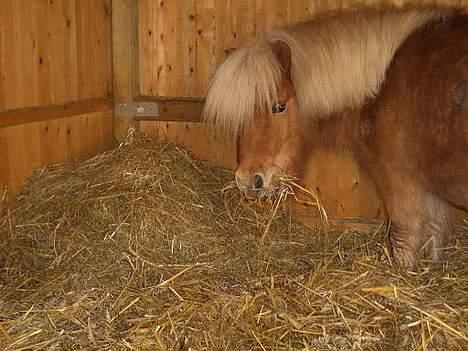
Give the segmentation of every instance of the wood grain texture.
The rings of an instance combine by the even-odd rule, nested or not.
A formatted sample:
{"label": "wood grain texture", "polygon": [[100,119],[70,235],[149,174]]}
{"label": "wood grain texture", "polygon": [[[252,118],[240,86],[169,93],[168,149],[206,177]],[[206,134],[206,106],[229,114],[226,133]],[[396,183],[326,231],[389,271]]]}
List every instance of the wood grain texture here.
{"label": "wood grain texture", "polygon": [[2,0],[0,4],[0,111],[33,106],[54,104],[87,98],[107,96],[111,90],[111,71],[110,0]]}
{"label": "wood grain texture", "polygon": [[113,126],[111,97],[112,91],[111,28],[111,0],[1,0],[0,8],[0,197],[6,187],[11,196],[18,192],[33,169],[52,163],[65,162],[91,156],[113,145]]}
{"label": "wood grain texture", "polygon": [[111,110],[113,106],[112,101],[107,98],[92,98],[76,101],[72,101],[54,105],[45,105],[20,109],[9,110],[0,112],[0,128],[16,125],[55,119],[87,113]]}
{"label": "wood grain texture", "polygon": [[140,129],[143,134],[157,138],[169,140],[184,145],[190,149],[195,157],[204,160],[210,161],[231,169],[235,169],[237,162],[236,149],[236,145],[234,141],[225,139],[221,136],[216,134],[205,125],[195,122],[162,122],[140,121]]}
{"label": "wood grain texture", "polygon": [[337,1],[323,0],[173,0],[169,1],[157,0],[139,0],[139,38],[140,94],[164,97],[201,97],[205,95],[207,84],[217,65],[224,60],[228,51],[242,45],[255,35],[260,35],[272,29],[310,19],[326,11],[344,9],[359,6],[365,6],[377,8],[386,6],[390,3],[396,6],[430,4],[444,4],[452,6],[464,7],[468,6],[468,0],[341,0]]}
{"label": "wood grain texture", "polygon": [[112,110],[90,113],[64,118],[13,126],[0,129],[0,184],[8,187],[10,196],[17,194],[32,171],[44,165],[58,163],[74,161],[90,157],[105,150],[113,145],[112,126]]}

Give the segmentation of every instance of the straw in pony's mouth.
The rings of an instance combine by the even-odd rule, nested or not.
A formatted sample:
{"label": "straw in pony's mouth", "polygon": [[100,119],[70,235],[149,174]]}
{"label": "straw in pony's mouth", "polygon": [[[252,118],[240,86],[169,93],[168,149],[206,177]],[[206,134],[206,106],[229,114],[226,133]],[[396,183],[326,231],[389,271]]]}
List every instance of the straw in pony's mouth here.
{"label": "straw in pony's mouth", "polygon": [[[293,199],[298,203],[305,205],[317,207],[321,219],[327,221],[328,221],[327,213],[316,193],[300,185],[296,177],[280,174],[282,175],[275,175],[271,181],[271,190],[267,191],[263,189],[251,189],[251,191],[265,191],[264,196],[247,200],[247,197],[243,197],[248,201],[256,202],[260,206],[269,208],[271,211],[272,217],[275,217],[278,207],[282,204],[289,198]],[[234,179],[226,185],[223,189],[224,192],[238,187],[238,185]]]}

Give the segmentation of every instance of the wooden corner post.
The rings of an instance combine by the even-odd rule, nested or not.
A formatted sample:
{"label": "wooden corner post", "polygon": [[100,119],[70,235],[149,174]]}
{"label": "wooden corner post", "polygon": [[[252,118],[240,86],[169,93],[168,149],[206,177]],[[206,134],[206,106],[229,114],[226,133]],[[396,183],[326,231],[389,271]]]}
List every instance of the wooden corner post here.
{"label": "wooden corner post", "polygon": [[[139,95],[139,84],[138,79],[139,75],[138,58],[138,26],[139,0],[112,0],[112,53],[114,106],[119,103],[132,102],[135,97]],[[131,117],[117,114],[114,108],[114,136],[117,141],[123,140],[126,136],[129,128],[134,127],[136,123]]]}

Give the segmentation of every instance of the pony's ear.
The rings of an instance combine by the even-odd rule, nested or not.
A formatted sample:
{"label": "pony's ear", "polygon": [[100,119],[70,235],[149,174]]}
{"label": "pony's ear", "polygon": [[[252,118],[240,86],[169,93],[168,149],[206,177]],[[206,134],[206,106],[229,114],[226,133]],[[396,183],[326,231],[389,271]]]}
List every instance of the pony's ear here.
{"label": "pony's ear", "polygon": [[291,78],[291,51],[289,47],[284,41],[278,40],[272,44],[272,50],[281,66],[283,71],[287,76],[289,78]]}

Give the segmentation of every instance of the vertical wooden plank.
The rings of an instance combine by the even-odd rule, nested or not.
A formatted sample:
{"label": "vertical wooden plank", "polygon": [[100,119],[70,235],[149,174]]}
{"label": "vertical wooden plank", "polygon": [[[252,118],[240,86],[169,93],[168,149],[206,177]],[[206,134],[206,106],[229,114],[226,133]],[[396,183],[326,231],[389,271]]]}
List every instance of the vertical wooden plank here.
{"label": "vertical wooden plank", "polygon": [[76,2],[76,29],[78,94],[79,98],[86,98],[96,96],[105,96],[110,94],[112,83],[111,33],[111,9],[109,0],[91,1],[93,0],[81,0]]}
{"label": "vertical wooden plank", "polygon": [[373,182],[366,173],[359,169],[354,160],[348,155],[334,152],[327,150],[316,150],[310,157],[307,163],[304,179],[304,185],[309,189],[318,195],[322,205],[331,216],[350,217],[381,218],[385,212],[383,206]]}
{"label": "vertical wooden plank", "polygon": [[[32,134],[33,131],[32,127],[38,128],[41,132],[41,164],[52,164],[67,161],[67,119],[59,119],[57,120],[52,120],[39,123],[35,123],[25,126],[25,130],[27,127]],[[92,132],[89,129],[87,133]]]}
{"label": "vertical wooden plank", "polygon": [[37,73],[37,67],[38,63],[37,58],[35,31],[34,23],[31,19],[35,17],[34,4],[29,1],[20,1],[17,6],[20,12],[19,15],[20,21],[15,25],[20,25],[18,30],[21,32],[20,36],[15,38],[17,50],[20,50],[21,54],[20,60],[16,61],[17,69],[17,73],[20,77],[20,90],[14,92],[22,98],[21,101],[20,106],[32,106],[38,104]]}
{"label": "vertical wooden plank", "polygon": [[175,0],[171,1],[161,1],[158,8],[162,12],[158,14],[158,18],[164,15],[163,30],[160,37],[162,46],[157,50],[161,51],[163,60],[159,62],[161,70],[158,76],[159,93],[165,96],[180,96],[182,93],[183,81],[183,73],[184,67],[183,62],[184,56],[182,52],[183,39],[184,35],[183,28],[183,9],[184,3],[180,0]]}
{"label": "vertical wooden plank", "polygon": [[231,0],[216,0],[215,7],[215,16],[216,20],[215,27],[215,56],[216,64],[221,63],[225,58],[228,52],[228,50],[236,48],[236,44],[234,41],[234,32],[230,29],[234,26],[231,24],[232,16],[230,15],[231,5]]}
{"label": "vertical wooden plank", "polygon": [[[89,145],[90,149],[89,158],[103,151],[113,144],[112,139],[112,113],[108,111],[100,112],[89,113],[88,123],[91,131],[89,141]],[[106,142],[109,140],[106,136],[111,135],[110,143]],[[105,128],[109,126],[110,121],[110,127],[106,132]]]}
{"label": "vertical wooden plank", "polygon": [[66,145],[67,151],[67,159],[70,161],[75,161],[76,155],[80,155],[80,147],[83,142],[77,142],[77,140],[84,140],[84,135],[83,135],[85,131],[81,129],[80,119],[76,118],[68,118],[66,123],[67,129],[67,141]]}
{"label": "vertical wooden plank", "polygon": [[[23,162],[23,171],[22,178],[25,179],[30,175],[31,170],[35,169],[41,165],[41,155],[39,134],[37,126],[33,124],[29,124],[21,128],[19,132],[21,135],[21,139],[16,141],[16,147],[19,147],[23,149],[24,155],[22,162]],[[17,185],[22,186],[22,181]],[[60,149],[56,149],[55,152]]]}
{"label": "vertical wooden plank", "polygon": [[214,18],[215,14],[215,5],[214,0],[205,0],[196,2],[197,39],[196,55],[197,67],[195,85],[195,89],[197,96],[204,96],[205,94],[206,87],[210,77],[210,73],[215,64],[215,45],[214,40],[215,22]]}
{"label": "vertical wooden plank", "polygon": [[162,0],[156,2],[155,9],[154,8],[155,13],[156,27],[155,26],[156,36],[156,53],[155,57],[156,63],[156,84],[157,88],[156,93],[159,96],[166,96],[167,94],[167,56],[167,52],[169,49],[167,42],[166,22],[170,16],[167,13],[167,6],[164,5],[164,1]]}
{"label": "vertical wooden plank", "polygon": [[[35,13],[34,17],[35,25],[34,33],[37,49],[37,53],[35,65],[37,68],[37,78],[35,88],[37,92],[37,104],[42,105],[53,103],[54,94],[53,83],[52,79],[57,79],[57,73],[54,74],[52,65],[57,63],[54,56],[54,46],[57,47],[53,42],[51,28],[53,19],[51,13],[49,19],[49,2],[43,1],[41,2],[34,2],[34,9]],[[65,78],[63,72],[59,72],[59,76],[62,83]]]}
{"label": "vertical wooden plank", "polygon": [[312,15],[315,16],[328,11],[335,10],[338,8],[342,8],[342,2],[340,1],[317,0],[311,0],[310,3],[309,7]]}
{"label": "vertical wooden plank", "polygon": [[92,143],[94,138],[93,138],[87,133],[91,132],[91,130],[93,123],[92,119],[90,118],[90,114],[84,114],[80,116],[81,123],[80,127],[82,131],[83,130],[87,132],[82,140],[80,147],[80,155],[85,158],[88,158],[91,154],[93,150],[92,149]]}
{"label": "vertical wooden plank", "polygon": [[156,56],[158,34],[156,29],[157,23],[155,11],[156,2],[151,0],[140,0],[139,5],[139,47],[138,49],[140,53],[139,58],[139,80],[140,84],[139,89],[141,94],[152,96],[157,96],[157,81],[156,77],[157,73]]}
{"label": "vertical wooden plank", "polygon": [[[254,2],[247,0],[239,0],[237,1],[232,1],[228,10],[231,16],[230,22],[231,26],[231,30],[230,43],[226,41],[226,48],[232,47],[236,48],[242,46],[250,39],[255,36],[256,24],[255,25],[256,15],[255,0]],[[220,20],[224,20],[222,16]]]}
{"label": "vertical wooden plank", "polygon": [[65,100],[68,101],[76,99],[78,95],[78,78],[77,55],[77,18],[75,1],[65,1],[63,8],[63,32],[62,34],[63,38],[62,42],[63,44],[62,54],[64,57],[64,70],[66,73],[67,78],[65,81]]}
{"label": "vertical wooden plank", "polygon": [[185,0],[183,8],[183,40],[182,44],[183,54],[182,54],[184,62],[183,63],[183,87],[181,95],[190,97],[195,96],[195,81],[197,65],[196,58],[196,30],[197,30],[195,13],[196,14],[195,0]]}
{"label": "vertical wooden plank", "polygon": [[67,160],[74,161],[85,157],[92,151],[89,147],[89,143],[90,137],[87,135],[90,131],[88,124],[88,114],[84,114],[79,116],[75,116],[67,119],[66,123],[67,131],[66,143],[67,155]]}
{"label": "vertical wooden plank", "polygon": [[[159,138],[169,140],[184,145],[192,151],[195,157],[217,163],[231,169],[236,168],[236,145],[230,140],[224,139],[205,126],[199,123],[186,123],[174,122],[160,123],[156,124],[152,122],[141,121],[141,129],[142,133]],[[200,139],[205,142],[200,143]],[[192,137],[196,134],[196,138]]]}
{"label": "vertical wooden plank", "polygon": [[265,14],[267,10],[266,7],[265,9],[266,4],[265,0],[256,0],[256,30],[256,34],[257,36],[267,32],[267,19]]}
{"label": "vertical wooden plank", "polygon": [[265,33],[275,28],[285,27],[289,23],[289,18],[290,18],[288,2],[283,0],[257,0],[256,16],[257,26],[257,34]]}
{"label": "vertical wooden plank", "polygon": [[111,47],[110,43],[112,34],[110,25],[111,21],[111,5],[110,0],[103,0],[99,1],[91,1],[90,6],[90,17],[88,18],[90,30],[90,35],[88,39],[88,46],[92,48],[91,56],[90,60],[91,64],[89,68],[91,73],[90,92],[90,96],[109,96],[111,93],[112,78],[111,51]]}
{"label": "vertical wooden plank", "polygon": [[113,111],[106,111],[101,113],[102,115],[102,141],[101,150],[103,151],[115,145],[113,131],[113,121],[114,117],[113,115]]}
{"label": "vertical wooden plank", "polygon": [[42,89],[49,90],[49,96],[44,103],[56,103],[66,100],[66,82],[69,78],[68,74],[65,74],[65,58],[64,51],[66,27],[66,21],[64,17],[63,1],[46,1],[44,6],[45,16],[39,18],[39,26],[43,26],[46,30],[43,44],[44,55],[48,65],[48,78],[49,86]]}
{"label": "vertical wooden plank", "polygon": [[[40,158],[42,164],[50,164],[54,162],[54,145],[50,141],[51,136],[53,133],[53,121],[46,121],[42,123],[35,123],[32,125],[36,126],[39,136],[39,140]],[[24,124],[23,126],[18,126],[18,128],[22,127],[25,128]]]}
{"label": "vertical wooden plank", "polygon": [[224,60],[229,52],[245,44],[247,41],[255,36],[256,26],[256,12],[255,1],[246,0],[228,1],[217,0],[215,6],[215,28],[214,32],[215,40],[215,62],[211,69],[210,75],[214,73],[215,68]]}
{"label": "vertical wooden plank", "polygon": [[[112,39],[113,57],[112,61],[113,67],[113,83],[114,99],[115,103],[130,101],[139,93],[138,82],[139,71],[138,66],[138,0],[112,0]],[[135,123],[127,117],[116,115],[114,117],[114,135],[117,140],[121,140],[126,137],[128,129]]]}
{"label": "vertical wooden plank", "polygon": [[7,189],[8,180],[9,166],[8,150],[8,146],[5,133],[4,134],[4,129],[0,129],[0,213],[2,212],[2,208],[3,204],[2,199],[4,198],[5,192]]}
{"label": "vertical wooden plank", "polygon": [[91,77],[91,72],[89,68],[91,65],[91,56],[90,52],[91,48],[89,44],[90,32],[90,25],[89,21],[90,15],[90,0],[82,0],[80,1],[76,1],[76,38],[77,68],[78,94],[78,98],[81,99],[89,97]]}
{"label": "vertical wooden plank", "polygon": [[21,61],[21,47],[17,43],[15,38],[20,36],[19,29],[21,19],[20,18],[20,6],[19,2],[7,1],[9,2],[2,1],[3,9],[3,21],[2,26],[4,49],[0,54],[2,55],[4,66],[4,85],[5,89],[3,90],[4,98],[4,104],[3,109],[19,107],[22,105],[22,93],[20,95],[22,74],[17,63]]}
{"label": "vertical wooden plank", "polygon": [[296,23],[301,22],[311,17],[310,8],[309,9],[310,1],[311,0],[289,0],[289,16],[290,14],[289,22],[292,23]]}
{"label": "vertical wooden plank", "polygon": [[183,96],[184,90],[184,76],[185,70],[184,57],[185,59],[184,50],[184,39],[185,35],[184,28],[184,15],[185,1],[173,1],[175,14],[173,23],[171,36],[174,47],[173,54],[169,62],[171,67],[170,90],[174,96]]}
{"label": "vertical wooden plank", "polygon": [[7,179],[9,191],[9,195],[17,193],[23,183],[26,176],[28,172],[26,162],[25,164],[26,152],[25,148],[21,147],[14,147],[14,145],[18,145],[24,141],[24,134],[22,128],[8,128],[8,131],[6,135],[6,144],[8,145],[8,149],[7,149],[9,153],[7,157],[8,163],[7,167],[8,171]]}

